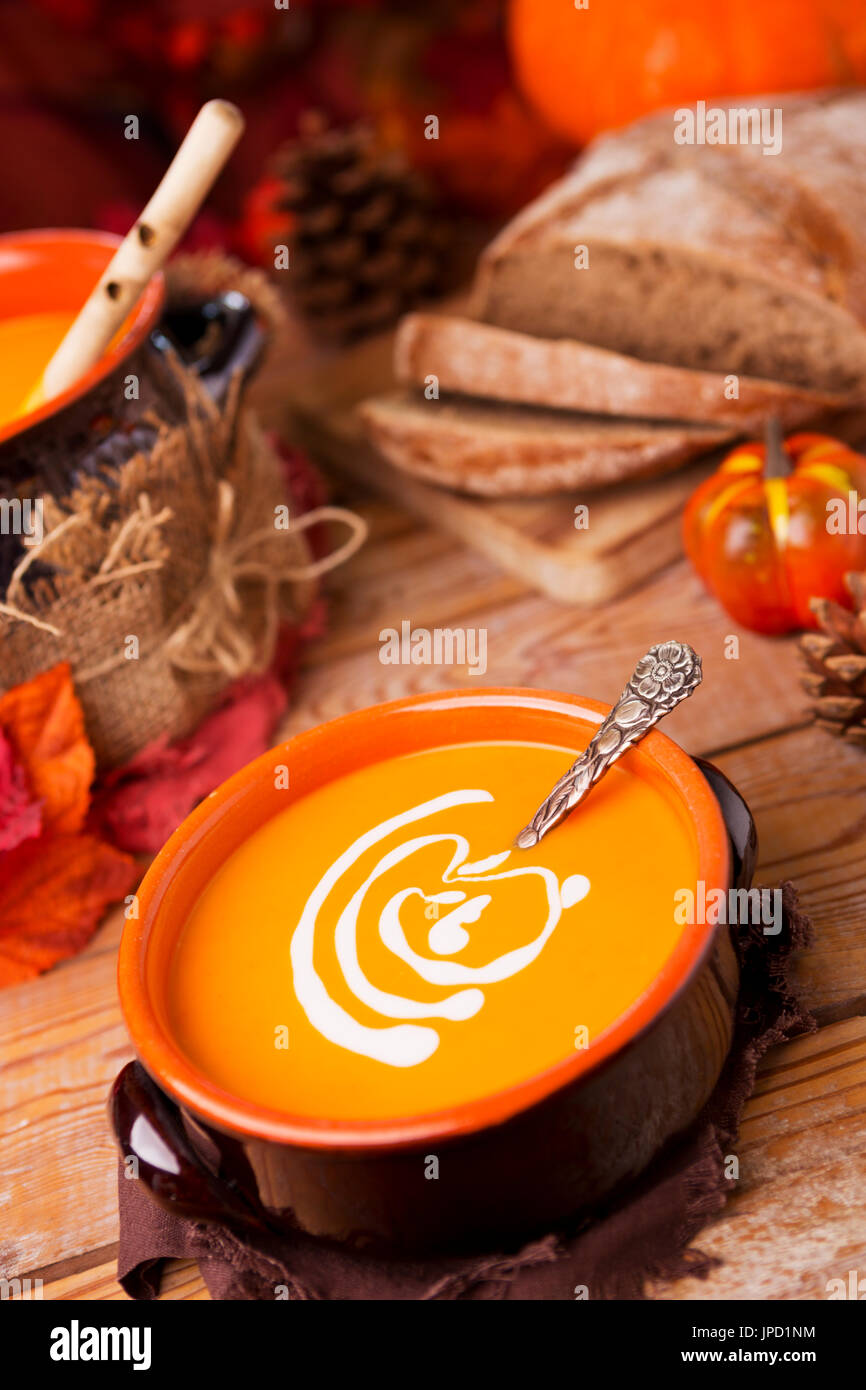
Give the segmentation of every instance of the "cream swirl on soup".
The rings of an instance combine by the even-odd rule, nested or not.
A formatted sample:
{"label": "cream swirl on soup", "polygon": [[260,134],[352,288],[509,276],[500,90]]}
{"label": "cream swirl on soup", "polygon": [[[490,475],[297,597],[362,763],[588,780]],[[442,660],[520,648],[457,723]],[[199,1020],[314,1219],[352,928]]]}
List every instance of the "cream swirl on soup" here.
{"label": "cream swirl on soup", "polygon": [[516,831],[574,759],[577,748],[513,741],[460,742],[372,761],[303,792],[274,798],[275,811],[228,855],[189,911],[172,956],[167,1014],[176,1042],[201,1073],[226,1092],[291,1116],[360,1123],[439,1112],[520,1084],[571,1058],[576,1047],[596,1041],[643,996],[685,933],[672,912],[674,890],[697,879],[696,851],[690,823],[636,760],[613,767],[581,809],[531,850],[510,849]]}
{"label": "cream swirl on soup", "polygon": [[[313,957],[324,908],[336,896],[343,877],[367,852],[415,824],[444,811],[472,803],[494,802],[491,792],[479,789],[463,789],[435,797],[388,819],[358,837],[324,873],[309,896],[290,942],[295,994],[311,1026],[336,1046],[391,1067],[413,1067],[433,1056],[441,1037],[434,1026],[404,1020],[466,1020],[476,1015],[486,1002],[481,985],[492,985],[518,974],[539,957],[565,910],[580,902],[591,889],[587,876],[573,874],[561,881],[548,867],[520,864],[521,852],[508,850],[472,863],[469,841],[462,834],[443,832],[410,837],[385,852],[339,914],[334,931],[336,953],[342,976],[353,998],[384,1018],[405,1021],[371,1028],[333,998],[317,970]],[[489,885],[535,877],[543,890],[544,920],[531,940],[475,967],[454,959],[470,942],[470,928],[481,921],[493,900],[492,892],[467,891],[468,885]],[[433,1004],[380,989],[367,977],[358,955],[358,920],[370,890],[383,876],[399,869],[405,883],[388,900],[378,919],[379,935],[384,945],[424,982],[452,991]],[[401,907],[414,898],[448,911],[436,916],[427,936],[430,957],[411,949],[401,918]],[[432,845],[452,846],[450,858],[440,878],[445,887],[431,892],[412,882],[411,858]]]}

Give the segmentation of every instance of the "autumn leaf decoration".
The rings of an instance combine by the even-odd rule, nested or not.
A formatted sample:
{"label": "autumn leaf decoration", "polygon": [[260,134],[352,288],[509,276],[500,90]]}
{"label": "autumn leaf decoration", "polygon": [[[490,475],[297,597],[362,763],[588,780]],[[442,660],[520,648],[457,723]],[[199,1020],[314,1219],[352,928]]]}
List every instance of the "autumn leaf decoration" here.
{"label": "autumn leaf decoration", "polygon": [[31,978],[81,949],[93,933],[108,904],[126,894],[138,876],[134,861],[85,829],[95,762],[68,664],[63,663],[0,696],[0,987]]}

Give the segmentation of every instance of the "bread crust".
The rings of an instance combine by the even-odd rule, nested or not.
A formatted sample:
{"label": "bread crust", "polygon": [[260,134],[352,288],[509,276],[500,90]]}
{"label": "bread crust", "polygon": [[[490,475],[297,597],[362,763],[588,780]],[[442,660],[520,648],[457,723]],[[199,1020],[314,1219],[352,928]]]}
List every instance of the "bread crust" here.
{"label": "bread crust", "polygon": [[488,403],[469,399],[461,401],[430,400],[406,391],[365,401],[358,409],[366,432],[387,460],[403,471],[433,483],[482,497],[542,496],[565,489],[601,487],[632,478],[645,478],[666,473],[692,458],[731,439],[733,432],[718,426],[626,420]]}
{"label": "bread crust", "polygon": [[[663,473],[737,435],[757,431],[773,413],[788,430],[866,400],[866,91],[851,89],[810,94],[761,95],[709,102],[712,107],[782,109],[782,148],[770,158],[756,145],[677,145],[672,111],[662,112],[593,142],[571,172],[515,217],[483,253],[466,317],[414,313],[399,328],[394,356],[397,377],[414,389],[435,378],[443,397],[431,402],[412,390],[366,403],[361,412],[368,433],[392,464],[420,478],[481,496],[536,496],[566,488],[588,488]],[[575,265],[576,247],[588,248],[588,269]],[[738,377],[738,398],[731,400],[726,377]]]}
{"label": "bread crust", "polygon": [[840,410],[854,403],[847,395],[813,391],[757,378],[739,377],[736,382],[737,398],[727,399],[733,386],[725,375],[647,362],[570,339],[544,339],[449,314],[413,313],[402,320],[395,339],[394,364],[398,380],[422,388],[434,376],[441,390],[479,397],[613,416],[725,424],[745,432],[760,428],[771,414],[777,415],[786,429],[795,428],[832,410]]}
{"label": "bread crust", "polygon": [[[678,366],[736,372],[831,391],[864,391],[866,368],[866,92],[848,89],[809,95],[762,95],[707,103],[727,110],[746,107],[782,109],[781,153],[766,158],[757,145],[676,145],[672,112],[663,112],[593,142],[573,170],[515,218],[494,240],[480,259],[470,310],[472,316],[518,331],[569,337]],[[652,303],[653,274],[657,281],[682,277],[683,320],[671,311],[669,298]],[[702,337],[708,306],[700,305],[692,323],[687,322],[689,300],[699,296],[706,279],[719,301],[716,320]],[[588,247],[589,269],[574,270],[574,247]],[[606,322],[604,306],[609,291],[619,307]],[[777,313],[779,352],[774,354],[772,318]],[[689,333],[695,336],[694,354],[689,356]]]}

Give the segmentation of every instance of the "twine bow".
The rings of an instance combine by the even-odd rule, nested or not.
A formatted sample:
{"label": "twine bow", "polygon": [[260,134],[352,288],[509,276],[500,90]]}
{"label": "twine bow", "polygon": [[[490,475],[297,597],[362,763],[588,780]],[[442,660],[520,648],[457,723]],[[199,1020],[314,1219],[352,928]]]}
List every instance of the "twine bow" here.
{"label": "twine bow", "polygon": [[[170,635],[164,646],[174,667],[194,674],[222,674],[232,679],[262,669],[272,652],[279,624],[279,589],[284,582],[308,582],[345,562],[362,546],[367,534],[367,525],[358,515],[340,507],[322,506],[303,514],[282,534],[272,526],[264,526],[241,538],[231,538],[236,516],[236,491],[226,479],[218,483],[216,526],[209,557],[207,576],[192,601],[192,612]],[[300,566],[254,558],[256,547],[281,535],[287,540],[324,521],[340,521],[349,526],[351,534],[342,545],[323,558]],[[255,636],[249,632],[245,619],[245,607],[237,586],[249,579],[259,580],[263,586],[264,629]]]}

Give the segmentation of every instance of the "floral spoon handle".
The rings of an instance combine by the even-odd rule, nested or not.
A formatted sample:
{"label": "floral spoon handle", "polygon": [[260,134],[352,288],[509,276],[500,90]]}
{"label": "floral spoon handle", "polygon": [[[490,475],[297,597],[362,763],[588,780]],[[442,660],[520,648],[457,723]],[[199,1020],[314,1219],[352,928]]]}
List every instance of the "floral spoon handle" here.
{"label": "floral spoon handle", "polygon": [[693,693],[702,680],[701,659],[688,644],[670,641],[655,646],[639,661],[628,684],[583,753],[557,783],[515,842],[518,848],[531,848],[572,811],[610,766],[679,703]]}

